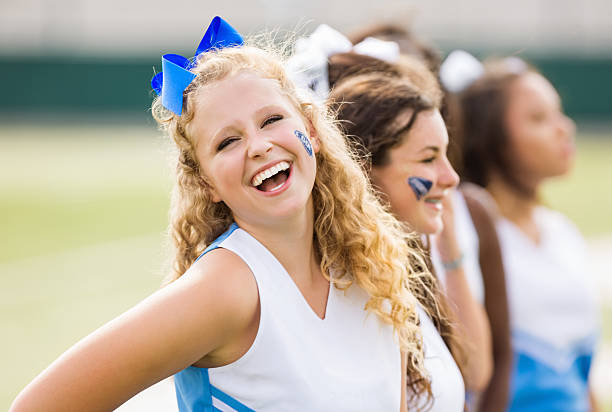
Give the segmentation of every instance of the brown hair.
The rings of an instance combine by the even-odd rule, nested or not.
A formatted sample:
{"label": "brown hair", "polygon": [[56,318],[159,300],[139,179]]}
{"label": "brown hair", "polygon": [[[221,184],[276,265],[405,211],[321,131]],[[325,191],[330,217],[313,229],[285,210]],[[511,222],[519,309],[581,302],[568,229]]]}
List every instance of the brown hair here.
{"label": "brown hair", "polygon": [[361,74],[376,72],[383,72],[393,76],[401,76],[402,72],[398,66],[376,58],[351,52],[346,53],[339,53],[332,55],[328,58],[328,78],[330,91],[339,82],[343,79]]}
{"label": "brown hair", "polygon": [[[361,153],[364,159],[369,159],[371,167],[384,166],[389,160],[389,150],[402,142],[420,112],[440,108],[442,94],[435,76],[417,59],[407,59],[389,71],[370,72],[353,76],[346,76],[336,84],[329,97],[329,106],[335,111],[348,139]],[[425,288],[434,293],[423,293],[421,284],[410,290],[417,298],[422,307],[426,310],[452,354],[462,373],[465,362],[465,354],[450,319],[452,312],[441,292],[437,280],[433,276]],[[423,270],[428,269],[433,272],[431,260],[427,256]],[[411,247],[423,247],[422,243],[418,237]],[[427,382],[428,394],[431,399],[431,388]],[[423,383],[412,381],[409,385]],[[369,58],[362,61],[369,62]]]}
{"label": "brown hair", "polygon": [[506,125],[505,118],[508,102],[508,91],[511,85],[524,74],[536,71],[532,67],[525,65],[521,67],[511,63],[506,59],[497,59],[486,62],[484,75],[462,91],[449,97],[449,121],[453,124],[450,128],[453,139],[458,148],[451,160],[461,179],[486,187],[490,181],[491,173],[497,173],[518,192],[529,197],[534,197],[533,190],[525,186],[517,176],[514,164],[508,154],[510,139]]}
{"label": "brown hair", "polygon": [[330,107],[337,112],[337,117],[341,122],[343,130],[348,138],[363,155],[370,160],[372,166],[385,166],[388,161],[388,150],[401,143],[403,137],[411,128],[418,114],[422,111],[439,108],[442,95],[436,79],[424,65],[414,58],[404,57],[400,64],[394,65],[371,57],[350,53],[331,57],[329,64],[329,74],[335,74],[345,66],[346,62],[352,61],[353,65],[344,76],[339,74],[329,97]]}

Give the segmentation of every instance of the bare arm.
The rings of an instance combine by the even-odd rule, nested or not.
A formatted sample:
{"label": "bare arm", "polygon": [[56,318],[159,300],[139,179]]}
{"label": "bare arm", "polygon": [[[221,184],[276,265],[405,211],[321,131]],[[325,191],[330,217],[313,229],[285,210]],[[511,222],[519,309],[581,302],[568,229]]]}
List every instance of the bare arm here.
{"label": "bare arm", "polygon": [[[466,344],[466,350],[468,355],[464,378],[467,389],[478,391],[483,390],[487,385],[491,376],[492,366],[491,334],[487,317],[483,306],[475,300],[472,294],[462,265],[446,270],[446,293],[455,308],[455,314],[460,324],[460,330],[463,334],[462,339]],[[452,200],[450,196],[445,199],[444,208],[444,229],[437,237],[437,244],[443,262],[448,262],[460,260],[462,251],[456,237],[452,204]]]}
{"label": "bare arm", "polygon": [[480,252],[479,261],[483,278],[485,293],[485,306],[491,328],[494,366],[492,377],[488,385],[481,395],[479,410],[485,412],[501,412],[507,409],[509,398],[509,387],[512,368],[512,354],[510,336],[510,329],[504,270],[500,246],[495,227],[495,218],[494,204],[484,189],[467,184],[461,187],[466,203],[479,238]]}
{"label": "bare arm", "polygon": [[12,405],[11,411],[111,411],[140,391],[198,361],[234,345],[258,319],[258,297],[256,283],[245,263],[227,250],[219,249],[210,253],[180,278],[80,341],[49,366],[22,391]]}

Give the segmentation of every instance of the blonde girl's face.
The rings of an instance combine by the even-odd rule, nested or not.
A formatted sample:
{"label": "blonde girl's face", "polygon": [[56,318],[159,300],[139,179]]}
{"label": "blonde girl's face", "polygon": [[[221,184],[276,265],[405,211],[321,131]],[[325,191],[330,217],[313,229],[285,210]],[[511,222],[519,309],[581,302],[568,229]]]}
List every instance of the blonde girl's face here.
{"label": "blonde girl's face", "polygon": [[[443,227],[442,219],[443,201],[459,181],[459,177],[451,166],[446,154],[448,143],[448,136],[445,124],[438,110],[433,110],[419,112],[412,127],[408,132],[401,144],[389,150],[390,161],[386,166],[372,168],[371,177],[374,184],[385,196],[389,202],[394,213],[399,219],[409,224],[414,231],[425,234],[433,234],[439,232]],[[417,177],[426,179],[433,182],[429,192],[419,199],[408,183],[409,177]]]}
{"label": "blonde girl's face", "polygon": [[562,112],[560,99],[554,87],[540,74],[530,72],[521,76],[509,86],[505,120],[510,142],[510,157],[516,165],[516,170],[521,179],[532,184],[537,184],[543,179],[564,174],[568,172],[572,166],[575,152],[574,143],[574,137],[575,127],[573,121]]}
{"label": "blonde girl's face", "polygon": [[239,226],[260,225],[276,225],[312,210],[311,194],[316,172],[315,154],[318,150],[317,139],[312,130],[288,98],[283,94],[275,80],[263,78],[251,72],[241,72],[204,87],[196,96],[196,108],[191,131],[195,139],[196,153],[203,174],[211,187],[213,201],[223,202],[232,210],[234,218]]}

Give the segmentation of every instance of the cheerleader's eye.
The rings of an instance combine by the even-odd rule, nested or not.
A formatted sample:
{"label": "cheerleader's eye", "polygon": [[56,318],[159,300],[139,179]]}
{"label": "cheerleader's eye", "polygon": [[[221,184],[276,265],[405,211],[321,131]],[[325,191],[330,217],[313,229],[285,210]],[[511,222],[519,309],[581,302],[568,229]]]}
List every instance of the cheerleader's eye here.
{"label": "cheerleader's eye", "polygon": [[217,147],[217,151],[221,151],[222,150],[229,145],[235,141],[239,140],[238,138],[234,137],[229,137],[222,140]]}
{"label": "cheerleader's eye", "polygon": [[283,116],[281,115],[275,115],[268,117],[262,124],[262,128],[268,125],[283,119]]}

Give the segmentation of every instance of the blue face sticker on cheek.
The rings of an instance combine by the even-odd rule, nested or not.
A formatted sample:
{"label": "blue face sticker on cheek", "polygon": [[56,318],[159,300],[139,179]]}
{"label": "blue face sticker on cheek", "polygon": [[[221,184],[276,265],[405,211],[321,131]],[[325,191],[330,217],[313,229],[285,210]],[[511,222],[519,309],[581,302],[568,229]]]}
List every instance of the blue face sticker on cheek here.
{"label": "blue face sticker on cheek", "polygon": [[313,151],[311,143],[309,139],[305,134],[298,130],[295,130],[294,133],[299,139],[304,147],[308,154],[308,155],[312,157],[313,153]]}
{"label": "blue face sticker on cheek", "polygon": [[412,176],[414,177],[409,177],[407,182],[412,189],[416,197],[418,201],[428,193],[432,186],[433,182],[427,179],[420,177]]}

